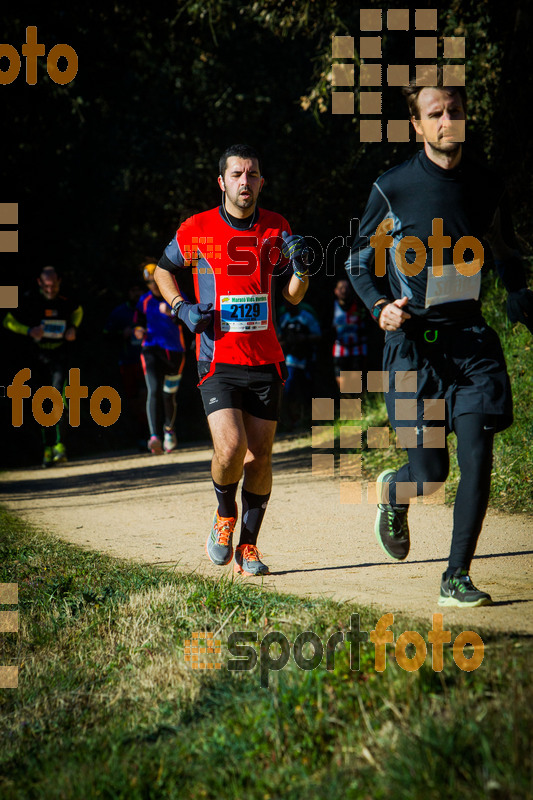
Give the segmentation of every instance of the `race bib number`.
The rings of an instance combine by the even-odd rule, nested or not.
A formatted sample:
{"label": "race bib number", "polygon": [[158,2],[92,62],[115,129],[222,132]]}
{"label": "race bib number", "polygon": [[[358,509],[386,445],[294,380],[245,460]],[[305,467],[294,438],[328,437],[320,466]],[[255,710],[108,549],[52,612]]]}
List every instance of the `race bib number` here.
{"label": "race bib number", "polygon": [[66,321],[64,320],[53,319],[53,320],[48,319],[46,320],[42,320],[42,325],[44,329],[43,337],[50,339],[62,339],[66,329]]}
{"label": "race bib number", "polygon": [[435,276],[432,269],[428,270],[425,304],[426,308],[444,303],[455,302],[479,298],[481,283],[481,269],[474,275],[466,276],[459,273],[454,264],[449,265],[443,265],[443,276]]}
{"label": "race bib number", "polygon": [[268,326],[268,294],[256,295],[222,296],[220,301],[221,331],[242,332],[265,330]]}

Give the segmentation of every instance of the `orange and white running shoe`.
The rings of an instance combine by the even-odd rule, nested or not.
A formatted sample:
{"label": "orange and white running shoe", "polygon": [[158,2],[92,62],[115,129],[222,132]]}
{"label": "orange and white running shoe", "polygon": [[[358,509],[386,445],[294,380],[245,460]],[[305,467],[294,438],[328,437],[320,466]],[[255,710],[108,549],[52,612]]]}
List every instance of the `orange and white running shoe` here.
{"label": "orange and white running shoe", "polygon": [[221,517],[215,510],[212,529],[206,541],[206,553],[213,564],[220,566],[229,564],[233,556],[232,538],[237,520],[237,514],[233,517]]}
{"label": "orange and white running shoe", "polygon": [[251,576],[266,575],[270,574],[268,566],[261,561],[262,555],[259,551],[256,545],[248,544],[236,546],[235,553],[234,573],[243,574]]}

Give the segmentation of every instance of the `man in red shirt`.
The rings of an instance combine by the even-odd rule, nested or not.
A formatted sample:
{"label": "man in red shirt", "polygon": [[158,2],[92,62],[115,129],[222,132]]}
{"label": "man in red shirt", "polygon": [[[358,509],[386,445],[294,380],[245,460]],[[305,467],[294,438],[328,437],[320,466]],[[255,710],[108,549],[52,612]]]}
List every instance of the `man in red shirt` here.
{"label": "man in red shirt", "polygon": [[[272,446],[280,409],[282,387],[286,374],[283,353],[277,339],[272,311],[272,278],[280,274],[289,277],[281,293],[286,301],[297,305],[308,289],[307,247],[303,237],[292,235],[288,222],[279,214],[258,208],[257,200],[264,183],[258,153],[247,145],[232,145],[220,158],[218,184],[223,193],[221,206],[186,219],[166,249],[153,275],[174,316],[182,320],[197,337],[199,385],[213,441],[212,478],[218,502],[211,532],[206,543],[207,556],[217,565],[229,564],[233,556],[232,538],[238,514],[235,500],[238,484],[244,472],[240,541],[235,551],[235,571],[251,575],[268,574],[268,567],[261,561],[257,546],[257,537],[270,495],[272,483]],[[198,303],[192,304],[184,299],[179,287],[179,277],[183,269],[192,269]]]}

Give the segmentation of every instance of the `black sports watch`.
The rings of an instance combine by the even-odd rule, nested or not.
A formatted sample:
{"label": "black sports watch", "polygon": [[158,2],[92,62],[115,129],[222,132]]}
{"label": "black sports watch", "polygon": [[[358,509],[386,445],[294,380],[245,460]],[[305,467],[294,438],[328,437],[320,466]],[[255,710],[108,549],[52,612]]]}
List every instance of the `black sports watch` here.
{"label": "black sports watch", "polygon": [[[375,303],[371,311],[371,315],[376,322],[378,322],[383,309],[389,302],[386,298],[382,298]],[[381,302],[381,299],[383,299],[384,302]]]}
{"label": "black sports watch", "polygon": [[185,301],[184,299],[181,299],[171,307],[171,314],[173,317],[177,317],[179,310],[181,306]]}

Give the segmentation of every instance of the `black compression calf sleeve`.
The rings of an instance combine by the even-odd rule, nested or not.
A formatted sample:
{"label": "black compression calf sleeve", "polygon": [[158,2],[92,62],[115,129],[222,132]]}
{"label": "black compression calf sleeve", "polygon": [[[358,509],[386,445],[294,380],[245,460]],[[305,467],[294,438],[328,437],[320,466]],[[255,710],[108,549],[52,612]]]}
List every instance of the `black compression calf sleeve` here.
{"label": "black compression calf sleeve", "polygon": [[238,482],[226,485],[219,485],[213,479],[213,483],[218,501],[218,513],[220,517],[236,517],[236,507],[235,500],[238,484]]}
{"label": "black compression calf sleeve", "polygon": [[242,519],[239,545],[246,544],[256,545],[260,528],[266,509],[268,501],[270,497],[270,493],[262,495],[251,493],[243,488],[242,493]]}

